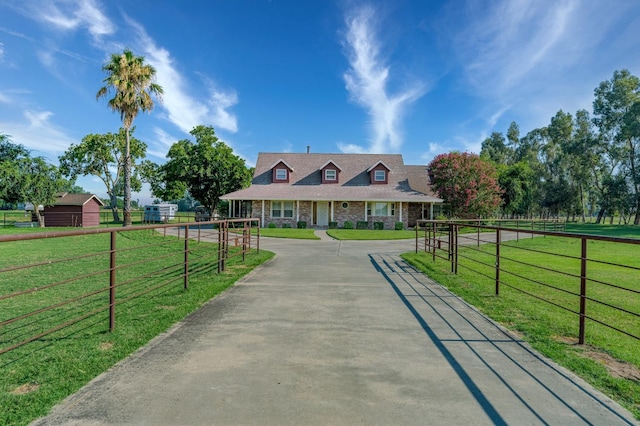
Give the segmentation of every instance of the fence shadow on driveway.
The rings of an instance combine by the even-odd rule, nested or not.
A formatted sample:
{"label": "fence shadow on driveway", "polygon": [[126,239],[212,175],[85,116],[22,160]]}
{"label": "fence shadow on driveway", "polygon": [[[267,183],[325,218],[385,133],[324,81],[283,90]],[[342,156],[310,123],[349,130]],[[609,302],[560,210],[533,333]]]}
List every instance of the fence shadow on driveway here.
{"label": "fence shadow on driveway", "polygon": [[452,369],[487,416],[495,424],[508,424],[531,421],[535,423],[548,424],[564,423],[563,418],[570,423],[601,424],[606,423],[637,424],[621,411],[619,406],[568,371],[539,355],[525,343],[479,312],[443,287],[409,265],[398,256],[386,254],[369,254],[370,262],[386,280],[424,331],[429,340],[438,350],[448,368]]}

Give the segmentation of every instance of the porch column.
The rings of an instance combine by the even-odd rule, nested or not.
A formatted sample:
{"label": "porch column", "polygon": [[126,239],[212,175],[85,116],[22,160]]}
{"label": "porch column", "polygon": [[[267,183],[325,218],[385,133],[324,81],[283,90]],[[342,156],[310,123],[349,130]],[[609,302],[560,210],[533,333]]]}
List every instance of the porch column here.
{"label": "porch column", "polygon": [[233,200],[229,200],[228,209],[228,217],[232,217],[232,208]]}
{"label": "porch column", "polygon": [[430,220],[433,220],[434,219],[433,212],[433,208],[434,204],[432,201],[430,204]]}
{"label": "porch column", "polygon": [[262,200],[261,213],[261,226],[264,227],[265,225],[265,200]]}
{"label": "porch column", "polygon": [[403,220],[402,203],[400,200],[399,205],[399,213],[400,211],[399,217],[399,221],[402,222]]}
{"label": "porch column", "polygon": [[299,216],[300,208],[300,204],[299,200],[296,200],[296,222],[299,222],[300,220]]}
{"label": "porch column", "polygon": [[367,214],[368,207],[368,203],[369,202],[365,201],[364,208],[364,220],[365,222],[368,221]]}
{"label": "porch column", "polygon": [[426,219],[424,217],[424,202],[422,202],[421,205],[421,220],[422,220]]}
{"label": "porch column", "polygon": [[331,205],[330,212],[330,221],[333,222],[334,220],[334,201],[330,201],[330,207]]}

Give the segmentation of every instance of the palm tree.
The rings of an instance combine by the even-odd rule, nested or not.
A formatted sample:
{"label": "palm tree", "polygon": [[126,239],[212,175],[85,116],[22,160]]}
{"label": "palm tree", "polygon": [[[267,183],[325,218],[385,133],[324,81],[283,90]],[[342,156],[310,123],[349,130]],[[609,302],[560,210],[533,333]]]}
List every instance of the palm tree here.
{"label": "palm tree", "polygon": [[97,92],[96,99],[107,96],[111,91],[115,92],[114,97],[108,101],[109,108],[120,113],[126,135],[126,144],[124,156],[124,226],[132,225],[131,216],[131,167],[130,144],[130,129],[133,122],[140,110],[150,112],[154,106],[151,93],[159,97],[163,92],[162,87],[154,82],[156,71],[154,67],[144,63],[144,57],[134,55],[130,49],[125,49],[122,54],[112,54],[110,60],[102,66],[102,70],[106,72],[108,76],[103,80],[104,86]]}

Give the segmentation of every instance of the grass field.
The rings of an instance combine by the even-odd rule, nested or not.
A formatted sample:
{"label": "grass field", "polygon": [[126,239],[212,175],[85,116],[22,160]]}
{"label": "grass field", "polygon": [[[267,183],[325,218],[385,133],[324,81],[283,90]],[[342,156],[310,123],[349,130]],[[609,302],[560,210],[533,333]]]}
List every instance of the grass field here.
{"label": "grass field", "polygon": [[[640,341],[587,320],[586,345],[577,345],[578,327],[578,315],[543,302],[518,290],[525,291],[577,312],[579,308],[580,269],[581,240],[553,237],[544,237],[510,242],[501,244],[501,285],[500,296],[495,296],[495,245],[460,248],[458,275],[450,274],[450,262],[438,259],[434,264],[429,253],[404,253],[403,258],[506,327],[516,331],[538,351],[578,374],[629,409],[640,420]],[[639,291],[640,284],[640,264],[640,245],[623,245],[609,242],[591,241],[587,245],[589,261],[587,267],[588,274],[587,293],[589,297],[636,313],[640,313],[640,297],[636,294],[604,285],[599,281]],[[612,309],[602,304],[588,301],[586,314],[637,336],[640,332],[640,317]],[[566,231],[584,233],[586,229],[600,235],[611,233],[626,237],[637,235],[637,230],[617,227],[610,229],[589,225],[572,226]],[[622,370],[626,378],[616,377],[612,367]],[[516,276],[533,278],[543,286]],[[543,270],[528,265],[541,265],[551,270]],[[632,266],[634,268],[620,268],[612,263]],[[555,253],[561,256],[553,256],[547,253]]]}
{"label": "grass field", "polygon": [[[188,290],[184,290],[180,276],[182,253],[172,254],[183,243],[171,237],[164,238],[147,230],[118,234],[119,259],[118,283],[144,276],[152,270],[163,267],[168,269],[118,288],[117,292],[119,303],[116,308],[116,330],[108,332],[108,313],[104,310],[82,321],[0,356],[0,424],[27,424],[34,419],[47,413],[50,408],[119,361],[123,359],[231,285],[255,267],[273,256],[271,252],[250,253],[243,264],[240,257],[229,259],[225,273],[217,274],[214,265],[203,260],[215,258],[216,244],[192,242],[191,271]],[[45,264],[37,268],[0,274],[0,296],[54,280],[62,281],[75,275],[102,271],[108,267],[108,233],[77,237],[25,241],[0,244],[0,268],[66,258],[77,258],[61,264]],[[102,272],[78,282],[72,282],[46,291],[40,290],[27,296],[0,300],[0,322],[37,309],[44,303],[48,305],[105,287],[108,277]],[[0,330],[0,348],[6,347],[46,327],[51,327],[109,302],[104,292],[44,313],[25,321],[7,325]],[[163,280],[168,283],[140,297],[128,298]],[[79,257],[87,253],[99,253],[90,257]],[[143,245],[144,250],[126,250]]]}
{"label": "grass field", "polygon": [[404,231],[388,230],[367,230],[363,229],[359,230],[353,229],[328,229],[327,234],[333,238],[340,240],[391,240],[415,238],[415,231],[403,230]]}

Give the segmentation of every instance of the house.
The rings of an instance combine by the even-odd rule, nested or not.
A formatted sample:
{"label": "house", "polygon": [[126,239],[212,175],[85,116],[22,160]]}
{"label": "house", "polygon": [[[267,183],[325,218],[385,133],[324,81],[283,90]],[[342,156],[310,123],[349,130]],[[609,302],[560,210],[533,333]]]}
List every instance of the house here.
{"label": "house", "polygon": [[331,222],[342,228],[348,220],[356,227],[357,222],[366,222],[371,229],[374,222],[383,222],[385,229],[394,229],[396,222],[402,222],[405,228],[414,226],[417,220],[434,218],[439,212],[443,201],[432,192],[426,166],[405,165],[402,156],[398,154],[336,154],[314,153],[259,153],[252,182],[248,188],[224,195],[221,199],[229,201],[229,217],[259,217],[264,227],[273,222],[278,226],[286,224],[296,227],[299,221],[304,221],[308,226],[325,227]]}
{"label": "house", "polygon": [[84,227],[99,226],[100,222],[100,209],[105,205],[96,195],[87,193],[68,193],[59,193],[56,201],[54,205],[44,207],[44,212],[45,226]]}

